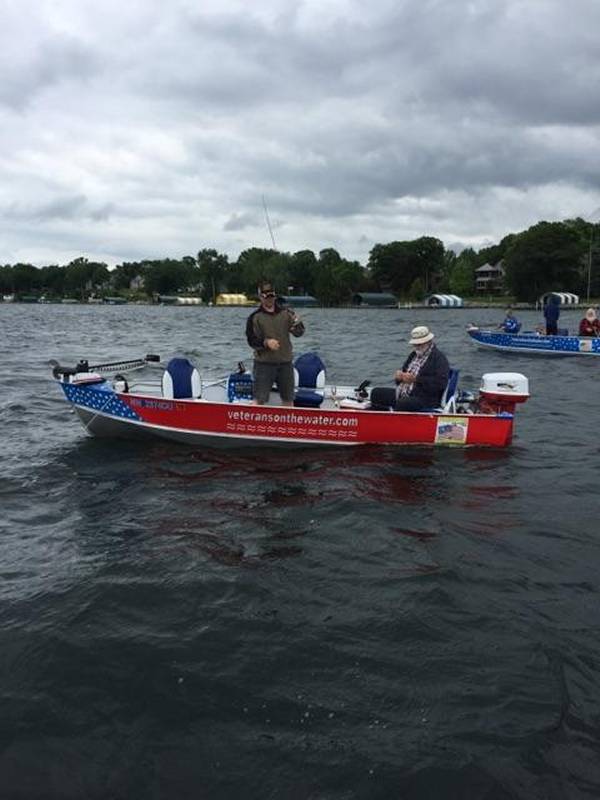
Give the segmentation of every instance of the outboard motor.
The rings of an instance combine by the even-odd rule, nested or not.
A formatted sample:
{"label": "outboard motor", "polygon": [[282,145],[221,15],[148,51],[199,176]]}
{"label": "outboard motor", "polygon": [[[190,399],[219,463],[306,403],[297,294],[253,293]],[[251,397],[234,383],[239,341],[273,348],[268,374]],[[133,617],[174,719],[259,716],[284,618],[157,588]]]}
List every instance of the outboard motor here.
{"label": "outboard motor", "polygon": [[489,373],[483,375],[479,395],[479,411],[483,413],[514,413],[516,404],[525,403],[529,397],[529,387],[527,377],[519,373]]}

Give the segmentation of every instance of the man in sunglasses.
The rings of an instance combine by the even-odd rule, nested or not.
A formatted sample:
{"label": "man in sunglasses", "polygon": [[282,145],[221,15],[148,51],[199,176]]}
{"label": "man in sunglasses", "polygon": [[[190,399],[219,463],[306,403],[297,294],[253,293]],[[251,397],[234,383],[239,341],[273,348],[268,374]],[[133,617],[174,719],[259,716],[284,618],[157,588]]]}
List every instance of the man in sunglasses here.
{"label": "man in sunglasses", "polygon": [[290,334],[296,337],[302,336],[305,330],[304,325],[296,313],[289,309],[282,308],[278,301],[271,282],[262,282],[259,287],[260,305],[248,318],[246,326],[246,334],[249,345],[254,351],[254,402],[258,405],[267,404],[272,386],[276,385],[281,397],[281,405],[288,406],[293,405],[294,393],[294,378],[292,362],[292,349]]}

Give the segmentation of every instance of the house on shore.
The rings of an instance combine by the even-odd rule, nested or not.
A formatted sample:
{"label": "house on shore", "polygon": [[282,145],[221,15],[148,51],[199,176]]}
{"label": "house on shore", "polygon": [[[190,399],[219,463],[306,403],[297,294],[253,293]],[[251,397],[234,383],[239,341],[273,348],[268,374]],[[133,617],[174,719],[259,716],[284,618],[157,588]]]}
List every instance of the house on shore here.
{"label": "house on shore", "polygon": [[495,265],[487,263],[483,265],[475,270],[475,288],[477,293],[484,294],[496,294],[504,292],[505,270],[501,260]]}

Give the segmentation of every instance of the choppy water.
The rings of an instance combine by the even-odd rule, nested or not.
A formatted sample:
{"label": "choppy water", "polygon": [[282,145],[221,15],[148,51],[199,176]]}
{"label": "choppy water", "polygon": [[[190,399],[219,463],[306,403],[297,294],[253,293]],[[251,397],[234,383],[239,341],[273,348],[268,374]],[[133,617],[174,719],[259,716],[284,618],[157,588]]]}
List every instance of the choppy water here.
{"label": "choppy water", "polygon": [[[247,351],[243,337],[244,309],[116,307],[0,306],[2,341],[0,532],[0,799],[75,798],[332,798],[487,798],[599,798],[600,792],[599,504],[597,494],[600,359],[525,357],[478,351],[464,334],[467,322],[494,320],[491,311],[307,310],[304,349],[318,349],[338,382],[386,381],[405,354],[407,333],[415,323],[431,324],[452,364],[461,368],[462,385],[476,387],[483,371],[522,371],[529,376],[533,398],[519,413],[514,444],[509,450],[357,449],[240,454],[202,451],[168,443],[136,444],[89,439],[51,381],[47,360],[105,359],[185,352],[206,372],[228,372]],[[579,315],[575,311],[560,321],[574,325]],[[521,315],[529,325],[538,319],[531,312]]]}

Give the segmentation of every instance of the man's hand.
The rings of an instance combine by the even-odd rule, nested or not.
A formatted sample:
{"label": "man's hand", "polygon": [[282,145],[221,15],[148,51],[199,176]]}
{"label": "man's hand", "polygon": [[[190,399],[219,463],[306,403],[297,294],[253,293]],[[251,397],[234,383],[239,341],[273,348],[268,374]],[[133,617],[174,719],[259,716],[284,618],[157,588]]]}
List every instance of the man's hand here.
{"label": "man's hand", "polygon": [[405,372],[400,370],[397,370],[394,376],[396,383],[414,383],[416,380],[416,376],[409,372]]}
{"label": "man's hand", "polygon": [[280,344],[278,340],[273,338],[269,338],[264,340],[264,344],[267,349],[274,351],[276,351],[280,348]]}

